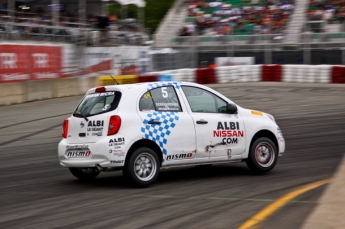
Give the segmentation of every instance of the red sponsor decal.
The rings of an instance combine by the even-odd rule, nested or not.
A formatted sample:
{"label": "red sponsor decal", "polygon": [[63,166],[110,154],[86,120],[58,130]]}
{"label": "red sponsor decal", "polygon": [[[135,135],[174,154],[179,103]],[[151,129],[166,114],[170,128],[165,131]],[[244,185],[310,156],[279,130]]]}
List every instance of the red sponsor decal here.
{"label": "red sponsor decal", "polygon": [[213,133],[214,137],[244,137],[244,131],[238,130],[214,130]]}

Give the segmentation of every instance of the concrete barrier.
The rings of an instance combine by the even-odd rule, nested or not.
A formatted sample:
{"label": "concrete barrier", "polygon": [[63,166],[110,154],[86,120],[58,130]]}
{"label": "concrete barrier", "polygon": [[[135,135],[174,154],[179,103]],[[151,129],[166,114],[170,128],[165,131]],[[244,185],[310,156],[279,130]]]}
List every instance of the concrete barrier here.
{"label": "concrete barrier", "polygon": [[0,106],[13,104],[22,103],[26,102],[26,90],[25,83],[8,83],[4,84],[0,84]]}
{"label": "concrete barrier", "polygon": [[25,82],[27,91],[26,95],[26,101],[33,101],[40,100],[49,99],[53,98],[53,81],[55,80],[36,80],[32,81],[27,81]]}
{"label": "concrete barrier", "polygon": [[81,94],[80,85],[78,78],[64,78],[66,79],[61,79],[53,80],[53,93],[52,97],[57,98],[61,97],[72,96]]}
{"label": "concrete barrier", "polygon": [[79,90],[80,94],[84,94],[91,88],[97,87],[98,85],[98,77],[80,77],[78,78],[79,84]]}
{"label": "concrete barrier", "polygon": [[[345,66],[319,65],[247,65],[243,66],[231,66],[217,67],[214,69],[202,69],[205,73],[201,78],[203,78],[202,84],[214,83],[237,82],[266,81],[300,82],[319,83],[345,83],[344,71]],[[86,77],[30,81],[15,83],[0,84],[0,106],[26,102],[67,96],[82,95],[90,89],[99,86],[116,84],[110,76],[102,76],[100,77]],[[150,72],[138,77],[137,75],[118,76],[113,77],[121,84],[158,81],[160,76],[169,76],[170,80],[178,81],[197,82],[197,73],[199,73],[198,79],[200,80],[200,69],[178,69],[159,72]],[[341,73],[334,71],[338,68],[342,68]]]}

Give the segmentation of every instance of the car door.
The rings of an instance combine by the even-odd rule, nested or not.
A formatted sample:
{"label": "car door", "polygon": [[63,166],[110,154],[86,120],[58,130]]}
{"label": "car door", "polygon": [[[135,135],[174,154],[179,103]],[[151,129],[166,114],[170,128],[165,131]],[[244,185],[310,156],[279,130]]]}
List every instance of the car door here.
{"label": "car door", "polygon": [[186,110],[186,105],[180,102],[178,95],[180,92],[178,94],[174,85],[164,86],[156,87],[145,92],[143,94],[140,99],[138,112],[143,121],[144,126],[142,127],[143,137],[144,138],[154,141],[161,149],[163,153],[163,165],[174,164],[179,164],[192,163],[195,156],[196,146],[196,140],[193,120],[189,113]]}
{"label": "car door", "polygon": [[211,160],[220,160],[241,158],[239,156],[245,152],[245,133],[243,121],[239,114],[230,114],[226,113],[226,106],[228,102],[208,90],[202,88],[191,86],[182,86],[182,90],[189,105],[189,111],[193,119],[196,133],[196,137],[197,151],[196,158],[202,158],[207,157]]}

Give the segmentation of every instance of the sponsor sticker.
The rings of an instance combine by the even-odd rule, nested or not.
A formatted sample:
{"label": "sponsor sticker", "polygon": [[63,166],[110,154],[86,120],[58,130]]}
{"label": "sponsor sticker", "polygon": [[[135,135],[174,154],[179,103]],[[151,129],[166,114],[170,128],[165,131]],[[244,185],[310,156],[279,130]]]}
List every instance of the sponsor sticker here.
{"label": "sponsor sticker", "polygon": [[90,158],[91,156],[91,152],[89,151],[70,151],[66,153],[66,157],[69,158]]}
{"label": "sponsor sticker", "polygon": [[125,144],[125,138],[123,137],[119,137],[121,138],[113,138],[109,140],[109,147],[113,147],[114,145],[114,148],[120,148],[120,146]]}
{"label": "sponsor sticker", "polygon": [[102,136],[102,132],[98,132],[96,133],[92,133],[92,136]]}
{"label": "sponsor sticker", "polygon": [[178,154],[168,155],[166,156],[166,160],[175,160],[188,159],[192,159],[194,158],[194,154],[192,153],[184,153],[182,154]]}
{"label": "sponsor sticker", "polygon": [[115,92],[103,92],[101,93],[88,94],[86,97],[87,98],[93,97],[106,96],[110,96],[115,95]]}
{"label": "sponsor sticker", "polygon": [[[213,137],[218,137],[223,138],[221,142],[216,144],[218,145],[237,144],[238,142],[238,137],[244,137],[244,132],[240,127],[239,122],[218,122],[217,126],[217,130],[214,130],[213,133]],[[212,147],[213,149],[214,145],[208,145],[210,146],[206,146],[206,148]]]}
{"label": "sponsor sticker", "polygon": [[70,145],[66,146],[66,149],[87,149],[90,147],[87,145]]}
{"label": "sponsor sticker", "polygon": [[113,160],[111,161],[110,162],[110,163],[119,164],[123,164],[124,162],[124,160]]}
{"label": "sponsor sticker", "polygon": [[251,114],[257,116],[264,116],[262,112],[259,111],[251,110]]}
{"label": "sponsor sticker", "polygon": [[125,153],[121,151],[122,152],[116,152],[114,151],[119,151],[117,150],[113,150],[113,152],[115,152],[113,155],[116,156],[120,156],[118,157],[123,156],[125,155]]}
{"label": "sponsor sticker", "polygon": [[[102,136],[103,129],[104,123],[104,121],[102,120],[94,120],[92,121],[90,120],[87,125],[87,131],[92,133],[89,134],[90,133],[86,134],[89,136],[91,134],[91,136]],[[82,124],[81,125],[82,127]]]}

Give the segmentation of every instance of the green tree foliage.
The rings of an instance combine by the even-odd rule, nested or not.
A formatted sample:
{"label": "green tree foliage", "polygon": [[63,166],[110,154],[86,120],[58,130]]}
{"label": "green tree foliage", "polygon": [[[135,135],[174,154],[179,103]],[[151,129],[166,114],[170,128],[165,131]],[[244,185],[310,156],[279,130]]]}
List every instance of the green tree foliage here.
{"label": "green tree foliage", "polygon": [[[160,23],[164,18],[165,15],[172,6],[174,2],[174,0],[145,0],[146,2],[145,13],[145,27],[149,29],[152,34],[157,28]],[[113,13],[117,15],[119,19],[122,19],[123,13],[122,15],[121,9],[121,5],[114,3],[116,4],[109,4],[107,8],[108,12],[108,14]],[[138,19],[138,7],[134,5],[129,5],[128,8],[127,14],[127,18],[134,18]]]}

